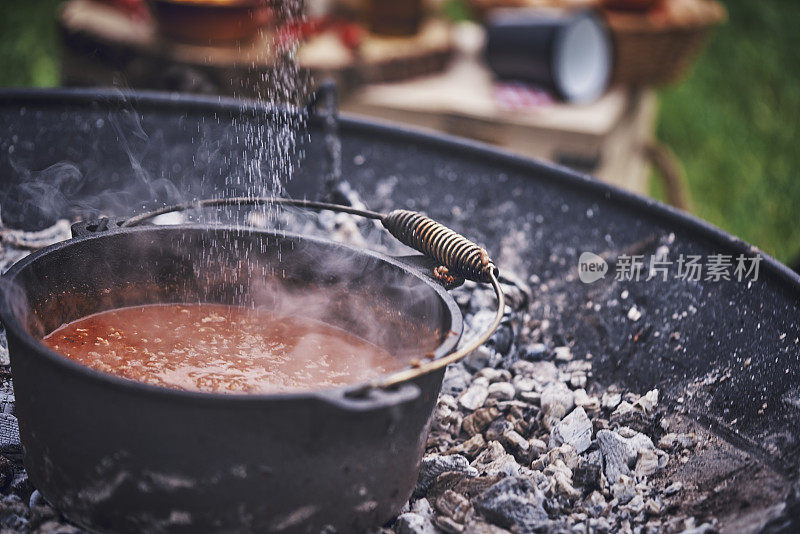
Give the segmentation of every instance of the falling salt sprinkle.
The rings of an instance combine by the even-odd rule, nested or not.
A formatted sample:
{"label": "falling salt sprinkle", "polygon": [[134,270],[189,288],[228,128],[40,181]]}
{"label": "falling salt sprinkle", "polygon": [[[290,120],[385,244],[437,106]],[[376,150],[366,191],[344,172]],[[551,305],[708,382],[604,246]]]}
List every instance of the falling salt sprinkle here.
{"label": "falling salt sprinkle", "polygon": [[629,310],[627,314],[627,318],[632,321],[636,322],[637,321],[641,318],[642,314],[636,306],[632,306]]}
{"label": "falling salt sprinkle", "polygon": [[[307,119],[304,113],[282,115],[274,120],[267,120],[270,106],[294,106],[303,103],[309,86],[298,65],[296,45],[281,51],[273,41],[267,44],[263,56],[270,59],[271,64],[254,83],[249,82],[241,90],[255,93],[257,100],[267,104],[263,117],[247,118],[245,113],[233,122],[237,144],[242,141],[244,170],[238,173],[231,174],[224,187],[213,197],[218,198],[234,196],[251,198],[258,197],[278,198],[284,196],[286,183],[292,179],[297,163],[303,156],[300,146],[300,134]],[[301,22],[305,15],[300,0],[289,0],[276,3],[275,16],[278,20]],[[249,209],[260,214],[259,220],[262,226],[280,227],[282,210],[270,205],[263,205]],[[208,214],[216,222],[238,224],[242,216],[247,217],[237,206],[230,206]],[[243,256],[249,261],[249,251],[245,250]]]}

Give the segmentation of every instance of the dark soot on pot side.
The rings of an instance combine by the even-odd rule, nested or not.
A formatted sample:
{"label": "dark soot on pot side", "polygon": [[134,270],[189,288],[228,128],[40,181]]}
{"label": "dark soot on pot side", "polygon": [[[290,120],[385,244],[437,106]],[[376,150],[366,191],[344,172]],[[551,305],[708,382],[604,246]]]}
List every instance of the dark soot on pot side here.
{"label": "dark soot on pot side", "polygon": [[320,389],[361,382],[401,368],[405,364],[384,349],[345,331],[316,320],[295,316],[281,316],[264,309],[216,304],[157,304],[114,309],[87,316],[60,327],[42,339],[45,344],[70,359],[94,369],[129,379],[169,388],[222,393],[271,393]]}

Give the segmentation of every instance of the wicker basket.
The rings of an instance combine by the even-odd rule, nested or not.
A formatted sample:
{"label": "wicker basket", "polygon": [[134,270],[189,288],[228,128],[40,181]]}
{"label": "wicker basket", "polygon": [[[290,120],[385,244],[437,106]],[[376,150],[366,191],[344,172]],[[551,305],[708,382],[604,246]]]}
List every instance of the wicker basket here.
{"label": "wicker basket", "polygon": [[615,48],[615,61],[613,81],[617,83],[643,85],[662,85],[676,82],[686,74],[693,61],[700,53],[713,26],[726,20],[726,12],[720,3],[710,2],[713,6],[702,19],[672,23],[654,20],[646,15],[638,14],[607,12],[606,17],[613,36]]}

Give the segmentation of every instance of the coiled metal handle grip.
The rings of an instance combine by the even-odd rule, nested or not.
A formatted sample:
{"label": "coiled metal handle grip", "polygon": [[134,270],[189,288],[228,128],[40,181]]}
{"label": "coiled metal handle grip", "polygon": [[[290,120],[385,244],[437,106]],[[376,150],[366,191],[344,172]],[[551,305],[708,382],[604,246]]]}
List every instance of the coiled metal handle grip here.
{"label": "coiled metal handle grip", "polygon": [[486,250],[456,232],[432,219],[417,212],[399,209],[391,211],[381,219],[384,227],[396,238],[403,243],[434,259],[449,270],[449,274],[481,283],[490,283],[492,274],[498,277],[498,271]]}
{"label": "coiled metal handle grip", "polygon": [[432,219],[417,212],[402,209],[394,210],[385,215],[377,212],[337,204],[295,199],[259,197],[235,197],[231,198],[209,199],[168,206],[132,217],[120,225],[124,227],[135,226],[156,216],[171,212],[207,207],[233,205],[237,206],[270,204],[295,206],[319,211],[326,210],[347,213],[381,221],[384,227],[401,242],[436,260],[447,270],[437,271],[437,276],[446,277],[457,277],[483,283],[491,283],[491,276],[498,277],[498,271],[486,250],[456,232]]}

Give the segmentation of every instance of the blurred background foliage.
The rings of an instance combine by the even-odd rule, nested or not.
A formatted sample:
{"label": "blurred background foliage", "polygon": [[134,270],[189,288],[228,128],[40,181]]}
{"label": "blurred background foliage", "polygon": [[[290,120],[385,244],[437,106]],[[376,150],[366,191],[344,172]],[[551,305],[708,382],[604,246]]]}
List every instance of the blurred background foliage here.
{"label": "blurred background foliage", "polygon": [[[800,18],[800,3],[796,0],[723,0],[729,12],[729,22],[716,30],[703,57],[698,61],[689,77],[679,85],[660,90],[657,137],[674,150],[685,169],[695,214],[763,249],[784,262],[797,264],[800,260],[800,151],[796,133],[800,120]],[[58,84],[58,40],[55,15],[60,0],[35,0],[26,2],[1,2],[0,11],[0,86],[53,86]],[[444,11],[454,19],[466,18],[468,12],[461,0],[448,0]],[[660,198],[659,186],[654,180],[653,195]]]}
{"label": "blurred background foliage", "polygon": [[55,17],[60,0],[34,0],[30,1],[0,1],[0,86],[53,86],[59,84],[58,61],[58,38]]}
{"label": "blurred background foliage", "polygon": [[797,264],[800,257],[800,147],[796,134],[800,121],[800,5],[797,0],[724,0],[731,20],[716,30],[705,53],[696,64],[689,78],[679,85],[659,91],[658,138],[674,150],[685,168],[695,214],[759,247],[783,261]]}

